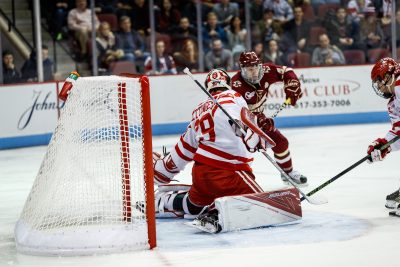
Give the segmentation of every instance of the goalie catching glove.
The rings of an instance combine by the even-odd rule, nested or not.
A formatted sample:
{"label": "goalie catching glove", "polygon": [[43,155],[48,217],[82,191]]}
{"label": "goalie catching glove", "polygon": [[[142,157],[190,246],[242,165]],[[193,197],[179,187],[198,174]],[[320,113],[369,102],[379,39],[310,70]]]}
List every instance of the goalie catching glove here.
{"label": "goalie catching glove", "polygon": [[371,163],[379,161],[382,161],[391,150],[390,146],[382,150],[379,149],[388,142],[385,138],[379,138],[377,139],[369,145],[367,152],[371,157],[371,159],[368,159],[368,162]]}

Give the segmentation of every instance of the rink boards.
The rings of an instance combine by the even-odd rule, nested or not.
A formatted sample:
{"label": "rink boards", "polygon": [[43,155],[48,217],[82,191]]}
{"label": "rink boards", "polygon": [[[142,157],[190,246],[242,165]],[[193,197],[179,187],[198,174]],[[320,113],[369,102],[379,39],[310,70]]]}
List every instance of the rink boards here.
{"label": "rink boards", "polygon": [[[371,65],[349,66],[318,68],[304,68],[295,70],[301,82],[304,95],[295,107],[290,107],[280,113],[276,121],[277,127],[296,127],[362,123],[385,122],[389,120],[386,110],[387,101],[376,96],[372,89],[370,79]],[[47,144],[56,125],[62,103],[57,100],[57,89],[62,87],[62,82],[39,83],[4,86],[0,86],[1,125],[0,130],[0,149],[30,146]],[[191,118],[191,113],[200,101],[205,100],[207,97],[187,75],[171,75],[150,77],[151,99],[152,135],[178,134],[184,131]],[[274,84],[270,88],[265,111],[266,115],[272,115],[285,100],[285,96],[282,84]],[[207,74],[203,73],[194,75],[201,83]]]}

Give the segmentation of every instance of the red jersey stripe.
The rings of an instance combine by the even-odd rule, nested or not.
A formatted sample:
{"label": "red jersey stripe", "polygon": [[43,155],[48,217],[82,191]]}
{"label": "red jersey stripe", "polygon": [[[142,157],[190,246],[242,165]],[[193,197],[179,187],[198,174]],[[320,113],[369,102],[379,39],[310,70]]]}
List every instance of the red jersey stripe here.
{"label": "red jersey stripe", "polygon": [[183,136],[181,136],[180,140],[182,144],[182,145],[184,148],[192,153],[195,153],[197,149],[193,147],[189,144],[183,139]]}
{"label": "red jersey stripe", "polygon": [[237,156],[227,153],[224,152],[217,149],[200,143],[198,147],[208,152],[218,156],[224,158],[228,160],[237,160],[245,163],[252,162],[253,160],[253,158],[248,158]]}
{"label": "red jersey stripe", "polygon": [[183,154],[178,145],[177,146],[176,144],[175,149],[179,157],[186,161],[190,161],[193,159],[191,159],[185,155]]}
{"label": "red jersey stripe", "polygon": [[198,162],[201,163],[212,166],[219,169],[233,170],[240,171],[240,170],[247,171],[252,171],[251,167],[247,164],[235,164],[227,162],[221,161],[204,156],[196,153],[193,159]]}

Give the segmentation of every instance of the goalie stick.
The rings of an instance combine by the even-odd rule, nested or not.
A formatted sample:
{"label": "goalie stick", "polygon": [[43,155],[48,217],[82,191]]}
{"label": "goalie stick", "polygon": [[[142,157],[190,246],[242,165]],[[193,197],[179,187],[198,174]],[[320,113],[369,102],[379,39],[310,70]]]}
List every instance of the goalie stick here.
{"label": "goalie stick", "polygon": [[[294,183],[289,175],[285,173],[279,165],[264,151],[260,153],[262,153],[273,165],[289,182],[293,187],[297,189],[302,196],[302,200],[303,198],[305,199],[310,203],[315,205],[319,205],[327,203],[327,200],[322,198],[319,199],[315,198],[311,198],[301,191],[298,186]],[[241,125],[228,114],[227,112],[218,102],[203,86],[193,75],[189,70],[187,67],[182,71],[186,74],[201,88],[203,92],[205,92],[210,99],[216,104],[233,123],[239,128],[241,132],[245,135],[246,133]]]}
{"label": "goalie stick", "polygon": [[[335,176],[325,182],[308,193],[305,195],[308,197],[314,194],[333,182],[351,170],[358,166],[365,161],[371,158],[371,156],[369,155],[367,155],[361,159],[344,170]],[[398,140],[400,139],[400,135],[394,138],[386,143],[386,144],[382,146],[379,150],[383,150],[387,148],[392,144]],[[305,198],[304,195],[301,199],[302,202]]]}

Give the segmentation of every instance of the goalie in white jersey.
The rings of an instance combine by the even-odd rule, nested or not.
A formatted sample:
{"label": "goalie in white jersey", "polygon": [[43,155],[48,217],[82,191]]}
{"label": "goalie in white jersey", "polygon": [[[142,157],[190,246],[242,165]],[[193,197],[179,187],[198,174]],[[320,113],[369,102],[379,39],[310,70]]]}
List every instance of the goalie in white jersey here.
{"label": "goalie in white jersey", "polygon": [[[368,152],[371,156],[371,163],[374,162],[383,160],[389,152],[400,149],[400,141],[396,141],[387,148],[382,151],[378,149],[392,139],[400,135],[400,66],[393,58],[383,58],[375,64],[371,72],[371,77],[375,93],[384,98],[389,99],[388,105],[388,111],[392,126],[391,130],[389,130],[385,137],[376,139],[368,148]],[[397,210],[389,213],[391,215],[400,216],[400,198],[399,189],[387,196],[386,201],[387,199],[386,208],[396,209]]]}
{"label": "goalie in white jersey", "polygon": [[[253,160],[252,152],[260,148],[265,150],[265,141],[248,129],[246,136],[242,136],[240,130],[231,125],[228,118],[223,112],[210,98],[199,105],[192,113],[192,119],[186,130],[172,151],[163,158],[157,153],[153,153],[155,179],[155,183],[159,185],[168,184],[190,161],[194,160],[192,172],[192,186],[179,185],[161,186],[166,192],[159,192],[156,197],[157,212],[171,212],[177,215],[189,214],[194,215],[198,214],[207,206],[213,203],[216,198],[225,196],[264,192],[256,182],[250,166]],[[242,107],[248,107],[241,95],[230,88],[230,77],[223,69],[213,69],[207,76],[205,84],[206,88],[225,110],[240,123],[240,112]]]}

